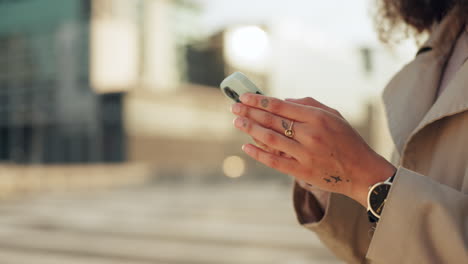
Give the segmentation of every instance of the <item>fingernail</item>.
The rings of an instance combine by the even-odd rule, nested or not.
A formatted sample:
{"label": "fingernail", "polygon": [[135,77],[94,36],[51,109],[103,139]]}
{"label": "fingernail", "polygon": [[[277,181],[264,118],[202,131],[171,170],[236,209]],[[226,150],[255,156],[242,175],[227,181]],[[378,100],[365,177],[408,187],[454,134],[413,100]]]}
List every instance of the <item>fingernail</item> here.
{"label": "fingernail", "polygon": [[246,93],[242,94],[240,97],[240,101],[244,103],[248,103],[249,102],[251,97],[250,94]]}
{"label": "fingernail", "polygon": [[241,112],[241,108],[239,104],[234,104],[231,109],[232,113],[237,114],[239,114]]}
{"label": "fingernail", "polygon": [[237,128],[241,128],[242,127],[244,122],[243,119],[244,118],[238,117],[235,119],[234,120],[234,124]]}

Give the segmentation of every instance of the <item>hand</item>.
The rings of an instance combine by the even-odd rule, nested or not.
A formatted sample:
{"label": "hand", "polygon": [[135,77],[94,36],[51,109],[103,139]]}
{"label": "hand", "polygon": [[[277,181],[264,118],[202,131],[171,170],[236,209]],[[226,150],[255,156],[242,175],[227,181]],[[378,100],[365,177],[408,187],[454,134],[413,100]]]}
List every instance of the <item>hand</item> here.
{"label": "hand", "polygon": [[[337,111],[322,104],[311,98],[297,100],[285,101],[274,98],[251,94],[243,94],[241,98],[242,104],[233,105],[233,113],[239,116],[235,121],[235,126],[270,148],[286,153],[287,157],[263,150],[251,144],[244,145],[243,150],[250,156],[268,166],[327,191],[344,194],[352,198],[366,207],[368,187],[378,182],[386,181],[394,172],[396,168],[372,150],[359,135]],[[293,139],[284,136],[285,127],[290,127],[291,121],[295,121],[293,128],[295,135]],[[297,103],[305,104],[306,100],[308,105],[302,105]]]}

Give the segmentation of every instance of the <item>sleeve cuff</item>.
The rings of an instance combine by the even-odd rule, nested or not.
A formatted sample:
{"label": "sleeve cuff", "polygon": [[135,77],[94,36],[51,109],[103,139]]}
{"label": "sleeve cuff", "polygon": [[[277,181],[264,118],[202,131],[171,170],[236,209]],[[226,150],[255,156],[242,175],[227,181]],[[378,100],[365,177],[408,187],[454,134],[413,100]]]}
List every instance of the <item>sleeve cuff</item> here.
{"label": "sleeve cuff", "polygon": [[385,263],[403,263],[411,246],[402,241],[408,241],[408,238],[412,236],[415,225],[418,224],[418,220],[412,216],[411,212],[416,209],[417,203],[411,201],[422,198],[415,196],[415,191],[420,190],[430,190],[429,184],[426,177],[404,168],[399,168],[395,177],[380,220],[376,228],[367,253],[367,258],[373,261],[385,260]]}
{"label": "sleeve cuff", "polygon": [[298,222],[302,225],[319,222],[324,218],[324,213],[325,215],[327,209],[323,210],[318,201],[313,194],[309,191],[301,187],[299,183],[295,182],[294,186],[293,195],[294,208],[295,210]]}
{"label": "sleeve cuff", "polygon": [[321,210],[319,205],[313,194],[296,184],[294,190],[294,206],[299,223],[308,229],[315,232],[320,235],[325,233],[337,235],[342,235],[348,232],[348,225],[340,225],[348,219],[353,219],[359,215],[364,215],[363,219],[367,219],[367,215],[364,208],[359,203],[355,202],[350,198],[340,194],[332,193],[328,196],[327,204],[325,210]]}

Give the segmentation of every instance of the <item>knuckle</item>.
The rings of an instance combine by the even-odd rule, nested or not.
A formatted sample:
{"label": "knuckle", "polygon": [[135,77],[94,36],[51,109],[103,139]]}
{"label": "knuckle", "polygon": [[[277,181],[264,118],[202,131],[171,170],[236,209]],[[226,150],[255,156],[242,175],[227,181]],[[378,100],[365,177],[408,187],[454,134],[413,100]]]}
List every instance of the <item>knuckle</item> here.
{"label": "knuckle", "polygon": [[240,107],[240,115],[246,117],[250,117],[250,112],[249,108],[242,105]]}
{"label": "knuckle", "polygon": [[278,113],[276,112],[281,112],[282,108],[282,102],[279,100],[275,98],[272,98],[270,102],[270,110],[273,112]]}
{"label": "knuckle", "polygon": [[242,125],[247,133],[250,133],[252,130],[252,122],[250,122],[246,119],[243,119],[242,123],[243,121],[243,124]]}
{"label": "knuckle", "polygon": [[304,149],[303,157],[307,157],[311,155],[309,154],[314,152],[310,152],[309,150],[313,150],[321,145],[325,144],[325,140],[322,129],[318,125],[314,124],[307,124],[303,126],[301,130],[305,131],[303,139],[305,141],[303,142],[304,146],[308,146]]}
{"label": "knuckle", "polygon": [[322,128],[325,130],[323,131],[329,131],[331,127],[329,123],[330,121],[330,116],[325,113],[321,113],[321,115],[317,120]]}
{"label": "knuckle", "polygon": [[335,109],[331,109],[332,113],[340,117],[342,117],[341,113],[337,110]]}
{"label": "knuckle", "polygon": [[279,162],[280,164],[278,157],[275,156],[270,154],[266,156],[266,160],[265,162],[269,167],[274,168],[278,168],[279,166]]}
{"label": "knuckle", "polygon": [[309,139],[312,145],[319,145],[323,143],[323,138],[319,135],[311,135],[310,134]]}
{"label": "knuckle", "polygon": [[323,110],[327,110],[326,111],[335,115],[341,116],[341,114],[336,109],[329,107],[327,107]]}
{"label": "knuckle", "polygon": [[325,118],[324,112],[320,110],[315,110],[311,112],[310,116],[314,122],[315,121],[317,123],[321,123]]}
{"label": "knuckle", "polygon": [[276,141],[277,143],[277,138],[275,134],[272,132],[266,132],[264,136],[264,142],[268,145],[275,145]]}
{"label": "knuckle", "polygon": [[263,122],[264,126],[268,128],[272,128],[273,126],[274,119],[272,115],[265,112],[263,118]]}

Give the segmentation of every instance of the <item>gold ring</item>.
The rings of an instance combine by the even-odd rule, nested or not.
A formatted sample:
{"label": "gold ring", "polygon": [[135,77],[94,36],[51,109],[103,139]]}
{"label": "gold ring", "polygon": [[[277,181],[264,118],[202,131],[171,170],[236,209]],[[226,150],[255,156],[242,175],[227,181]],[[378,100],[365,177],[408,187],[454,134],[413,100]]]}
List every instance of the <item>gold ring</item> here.
{"label": "gold ring", "polygon": [[291,121],[291,123],[288,129],[286,130],[285,130],[284,134],[289,138],[293,138],[295,134],[293,129],[294,121]]}

